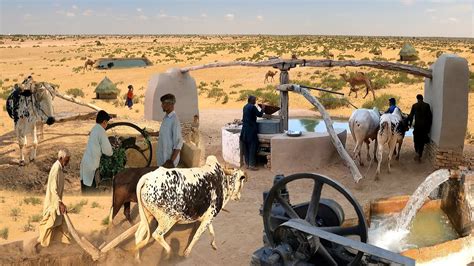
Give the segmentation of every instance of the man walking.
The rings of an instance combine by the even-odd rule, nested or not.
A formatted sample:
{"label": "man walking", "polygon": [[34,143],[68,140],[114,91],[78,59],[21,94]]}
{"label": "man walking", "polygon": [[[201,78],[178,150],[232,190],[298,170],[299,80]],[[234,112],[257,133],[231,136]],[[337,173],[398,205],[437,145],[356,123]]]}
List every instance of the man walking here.
{"label": "man walking", "polygon": [[43,217],[39,225],[39,231],[40,235],[38,241],[43,247],[49,246],[51,240],[57,237],[61,237],[61,242],[69,244],[70,242],[70,235],[69,237],[67,226],[63,220],[63,215],[67,210],[65,205],[62,200],[64,185],[64,178],[63,169],[68,165],[70,158],[70,152],[66,149],[60,149],[58,153],[57,160],[53,165],[50,170],[47,183],[47,186],[43,209]]}
{"label": "man walking", "polygon": [[432,113],[429,104],[424,102],[422,95],[418,94],[416,97],[418,102],[412,105],[411,111],[408,117],[408,124],[412,126],[413,119],[415,120],[413,128],[414,128],[413,134],[414,138],[414,144],[415,150],[417,154],[414,159],[416,161],[421,162],[421,158],[424,150],[424,145],[429,142],[429,137],[428,135],[430,131],[432,122]]}
{"label": "man walking", "polygon": [[248,102],[243,108],[243,116],[242,120],[243,124],[241,133],[240,138],[241,148],[243,152],[245,163],[248,169],[253,170],[258,170],[256,167],[256,157],[258,145],[258,134],[257,117],[262,117],[263,113],[264,105],[262,105],[262,110],[260,111],[255,107],[256,100],[255,96],[250,95],[248,98]]}
{"label": "man walking", "polygon": [[165,114],[160,129],[158,141],[157,154],[157,165],[162,166],[168,168],[173,168],[177,166],[179,162],[180,158],[180,151],[183,145],[183,141],[180,122],[174,110],[174,106],[176,102],[176,97],[172,94],[165,94],[160,98],[162,109]]}

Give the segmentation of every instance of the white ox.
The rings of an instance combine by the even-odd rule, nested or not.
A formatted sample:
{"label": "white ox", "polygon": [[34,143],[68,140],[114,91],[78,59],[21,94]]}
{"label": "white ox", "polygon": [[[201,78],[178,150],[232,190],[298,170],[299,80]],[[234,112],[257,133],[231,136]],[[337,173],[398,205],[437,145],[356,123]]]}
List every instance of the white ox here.
{"label": "white ox", "polygon": [[377,108],[371,109],[358,109],[353,112],[349,120],[349,127],[353,138],[355,143],[354,153],[355,161],[359,160],[360,165],[363,166],[364,165],[361,157],[361,149],[364,142],[366,143],[367,149],[367,161],[371,161],[370,152],[370,141],[375,139],[374,152],[374,158],[376,162],[377,160],[376,154],[377,148],[377,134],[379,126],[380,116],[379,112]]}
{"label": "white ox", "polygon": [[380,126],[379,131],[377,135],[377,139],[378,143],[377,152],[378,165],[376,173],[376,181],[380,173],[380,168],[382,160],[383,150],[385,144],[388,144],[388,171],[390,174],[391,168],[391,159],[393,154],[395,154],[396,145],[398,142],[399,146],[396,159],[398,160],[400,155],[401,147],[405,134],[408,129],[407,121],[405,121],[399,108],[395,108],[394,113],[382,114],[380,121]]}
{"label": "white ox", "polygon": [[150,223],[153,217],[157,220],[158,226],[151,236],[164,247],[168,255],[170,251],[170,247],[163,236],[177,223],[182,224],[193,223],[199,220],[200,224],[189,245],[184,252],[184,256],[188,256],[196,242],[204,231],[208,228],[212,238],[211,246],[216,249],[214,230],[212,226],[212,220],[224,207],[230,199],[238,201],[246,177],[244,172],[238,169],[234,170],[230,173],[224,170],[218,162],[215,156],[208,156],[205,165],[199,168],[175,169],[168,169],[161,167],[154,171],[146,174],[142,177],[137,185],[137,194],[140,218],[140,224],[135,235],[137,259],[140,255],[140,249],[147,244],[150,238]]}
{"label": "white ox", "polygon": [[55,121],[53,111],[53,106],[52,101],[55,94],[55,90],[50,84],[43,82],[37,83],[31,80],[30,82],[23,84],[19,91],[17,97],[10,96],[8,100],[7,105],[11,106],[12,117],[15,117],[15,132],[19,143],[20,151],[20,166],[24,165],[25,161],[23,149],[27,142],[27,135],[31,134],[33,141],[33,149],[32,149],[29,157],[30,161],[34,161],[36,157],[36,153],[38,144],[37,133],[37,123],[46,123],[51,126]]}

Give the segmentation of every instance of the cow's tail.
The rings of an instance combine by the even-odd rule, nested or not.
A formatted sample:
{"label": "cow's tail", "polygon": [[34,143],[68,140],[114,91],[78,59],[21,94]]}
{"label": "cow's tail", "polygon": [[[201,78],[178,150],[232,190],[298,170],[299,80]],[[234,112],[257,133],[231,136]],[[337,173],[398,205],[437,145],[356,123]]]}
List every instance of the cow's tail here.
{"label": "cow's tail", "polygon": [[137,200],[139,212],[140,219],[139,226],[135,234],[135,241],[136,245],[135,249],[137,250],[141,248],[147,244],[150,238],[150,232],[149,221],[147,220],[147,216],[145,212],[146,211],[142,200],[142,188],[147,178],[146,177],[142,177],[139,181],[136,188],[137,196]]}
{"label": "cow's tail", "polygon": [[351,134],[355,143],[357,140],[356,141],[355,130],[355,126],[356,122],[355,119],[351,119],[350,121],[349,119],[349,128],[351,132]]}

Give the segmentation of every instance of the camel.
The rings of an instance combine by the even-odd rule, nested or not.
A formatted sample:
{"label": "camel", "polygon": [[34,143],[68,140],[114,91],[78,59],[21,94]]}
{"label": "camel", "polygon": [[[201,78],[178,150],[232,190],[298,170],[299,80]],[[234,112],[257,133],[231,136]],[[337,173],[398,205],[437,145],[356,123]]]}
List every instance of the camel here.
{"label": "camel", "polygon": [[87,67],[90,66],[90,69],[91,71],[96,61],[95,60],[87,59],[84,64],[84,71],[87,70]]}
{"label": "camel", "polygon": [[275,71],[273,73],[270,69],[265,75],[264,83],[269,82],[270,82],[268,78],[270,77],[272,82],[273,80],[274,82],[274,76],[279,72]]}
{"label": "camel", "polygon": [[369,78],[362,72],[357,72],[354,76],[350,77],[346,77],[348,76],[344,73],[339,75],[346,81],[347,82],[348,82],[351,88],[350,87],[349,97],[352,92],[356,94],[355,98],[357,98],[357,91],[360,89],[355,86],[360,85],[365,85],[366,87],[366,93],[363,99],[365,99],[369,92],[369,89],[372,93],[375,101],[375,94],[374,90],[371,85],[372,84]]}

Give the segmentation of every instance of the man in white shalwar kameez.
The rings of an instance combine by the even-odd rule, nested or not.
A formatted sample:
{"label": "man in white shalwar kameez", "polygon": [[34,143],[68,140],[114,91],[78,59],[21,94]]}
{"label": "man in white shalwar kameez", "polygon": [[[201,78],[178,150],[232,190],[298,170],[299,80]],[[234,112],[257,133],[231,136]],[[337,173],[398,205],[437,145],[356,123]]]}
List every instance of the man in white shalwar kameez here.
{"label": "man in white shalwar kameez", "polygon": [[183,141],[180,122],[174,110],[174,105],[176,102],[176,97],[172,94],[164,94],[160,99],[162,103],[162,110],[166,113],[161,124],[160,129],[158,141],[157,154],[157,165],[162,166],[168,168],[173,168],[177,166],[179,162],[180,158],[180,151],[183,145]]}
{"label": "man in white shalwar kameez", "polygon": [[112,147],[108,138],[105,131],[110,117],[107,112],[102,110],[98,112],[96,119],[96,124],[91,130],[86,149],[83,156],[80,167],[81,191],[84,193],[93,192],[95,191],[96,183],[95,179],[96,171],[99,167],[101,155],[104,154],[107,156],[112,156],[113,152]]}
{"label": "man in white shalwar kameez", "polygon": [[69,237],[67,226],[63,218],[63,214],[67,212],[65,204],[62,201],[64,185],[64,177],[63,168],[68,164],[70,157],[68,150],[62,148],[58,153],[58,159],[53,165],[49,173],[46,192],[43,209],[43,217],[39,225],[39,231],[40,235],[38,241],[43,247],[48,247],[52,239],[61,238],[61,242],[69,244],[70,242],[70,235]]}

